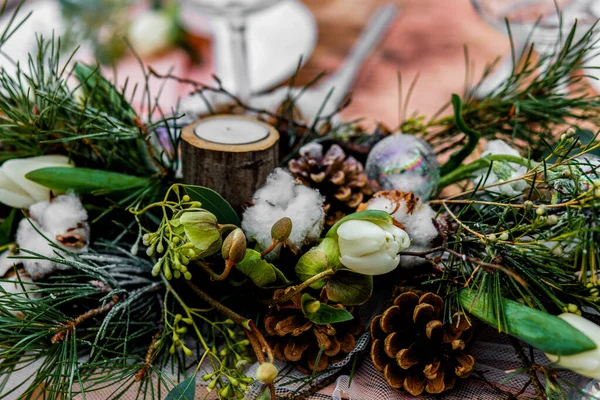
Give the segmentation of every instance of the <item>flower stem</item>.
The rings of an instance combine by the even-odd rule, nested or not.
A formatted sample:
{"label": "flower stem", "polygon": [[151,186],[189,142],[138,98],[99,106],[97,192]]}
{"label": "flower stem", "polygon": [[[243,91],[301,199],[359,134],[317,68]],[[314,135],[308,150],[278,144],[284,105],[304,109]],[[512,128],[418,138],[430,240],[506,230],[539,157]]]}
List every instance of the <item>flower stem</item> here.
{"label": "flower stem", "polygon": [[210,305],[216,309],[224,315],[229,318],[237,324],[243,327],[244,329],[251,330],[251,328],[249,324],[250,320],[236,313],[213,298],[203,291],[197,286],[193,282],[187,281],[188,286],[201,298]]}
{"label": "flower stem", "polygon": [[272,300],[271,305],[272,306],[283,303],[290,300],[293,297],[312,284],[325,277],[330,276],[335,274],[335,269],[328,269],[315,275],[298,285],[291,287],[282,297]]}

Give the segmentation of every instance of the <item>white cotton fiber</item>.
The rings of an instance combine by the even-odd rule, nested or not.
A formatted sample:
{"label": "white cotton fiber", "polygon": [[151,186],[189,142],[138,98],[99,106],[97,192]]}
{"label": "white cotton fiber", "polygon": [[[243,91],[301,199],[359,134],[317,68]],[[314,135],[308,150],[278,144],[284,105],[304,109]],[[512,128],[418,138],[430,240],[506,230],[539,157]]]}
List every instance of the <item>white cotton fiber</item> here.
{"label": "white cotton fiber", "polygon": [[253,199],[254,204],[245,211],[242,223],[242,227],[248,236],[256,241],[261,249],[268,248],[272,241],[271,234],[271,228],[275,222],[284,217],[289,217],[292,221],[292,231],[286,243],[295,250],[299,250],[303,245],[316,241],[320,236],[323,226],[323,222],[325,214],[322,206],[325,199],[317,191],[296,182],[290,173],[282,169],[276,169],[268,178],[266,184],[255,193]]}

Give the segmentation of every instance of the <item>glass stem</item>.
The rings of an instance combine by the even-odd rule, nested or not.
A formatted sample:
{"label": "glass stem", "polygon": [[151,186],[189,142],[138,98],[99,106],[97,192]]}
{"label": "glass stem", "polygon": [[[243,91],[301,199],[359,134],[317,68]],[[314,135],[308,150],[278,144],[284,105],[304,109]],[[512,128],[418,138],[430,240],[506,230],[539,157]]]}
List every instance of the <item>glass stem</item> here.
{"label": "glass stem", "polygon": [[228,21],[231,37],[231,58],[234,75],[235,93],[242,102],[247,102],[251,96],[250,87],[246,33],[246,16],[240,13],[237,13],[229,16]]}

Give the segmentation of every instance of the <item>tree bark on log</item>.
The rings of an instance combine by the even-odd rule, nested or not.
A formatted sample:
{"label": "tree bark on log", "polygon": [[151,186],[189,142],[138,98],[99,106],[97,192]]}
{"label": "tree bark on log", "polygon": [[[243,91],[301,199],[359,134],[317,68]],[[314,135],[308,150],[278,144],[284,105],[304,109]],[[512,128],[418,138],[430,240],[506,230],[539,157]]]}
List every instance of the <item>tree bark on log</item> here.
{"label": "tree bark on log", "polygon": [[[254,192],[264,184],[268,175],[278,166],[279,162],[278,146],[279,134],[274,127],[249,117],[227,115],[222,116],[209,117],[196,122],[184,128],[182,132],[182,158],[183,178],[185,183],[208,187],[214,190],[226,199],[237,212],[241,211],[244,204],[250,201]],[[252,143],[238,144],[225,144],[208,141],[201,138],[195,133],[196,126],[204,121],[219,118],[240,118],[255,124],[261,124],[268,131],[268,135],[263,139]]]}

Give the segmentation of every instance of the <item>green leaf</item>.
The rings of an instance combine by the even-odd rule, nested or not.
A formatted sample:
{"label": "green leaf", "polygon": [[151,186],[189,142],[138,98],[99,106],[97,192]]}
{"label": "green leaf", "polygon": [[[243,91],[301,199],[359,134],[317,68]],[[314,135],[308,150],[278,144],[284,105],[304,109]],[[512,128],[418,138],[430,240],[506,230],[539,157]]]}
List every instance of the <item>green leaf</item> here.
{"label": "green leaf", "polygon": [[17,218],[17,213],[22,214],[16,209],[12,209],[8,216],[4,220],[0,225],[0,246],[2,246],[11,243],[15,229],[17,225],[19,218]]}
{"label": "green leaf", "polygon": [[[324,272],[328,265],[328,256],[321,250],[315,248],[302,255],[296,264],[295,271],[297,275],[303,282],[322,272]],[[310,285],[311,288],[316,289],[320,289],[325,285],[325,281],[321,279]]]}
{"label": "green leaf", "polygon": [[373,276],[359,274],[349,271],[341,270],[328,279],[325,289],[328,297],[331,301],[345,305],[359,305],[365,303],[371,297],[373,289]]}
{"label": "green leaf", "polygon": [[252,280],[255,285],[259,287],[264,287],[276,281],[277,275],[274,269],[273,265],[261,258],[260,252],[251,249],[247,249],[243,260],[235,265],[238,270]]}
{"label": "green leaf", "polygon": [[[565,321],[553,315],[529,307],[507,299],[502,299],[501,303],[506,323],[504,327],[506,333],[517,338],[530,345],[546,353],[558,356],[565,356],[578,354],[587,351],[596,349],[595,343],[582,333]],[[498,329],[498,321],[492,306],[487,304],[487,298],[467,289],[463,289],[459,295],[460,304],[468,311],[482,321]]]}
{"label": "green leaf", "polygon": [[392,218],[390,214],[384,211],[378,210],[366,210],[362,211],[348,215],[337,222],[327,233],[326,237],[329,238],[337,239],[337,231],[340,225],[345,222],[351,220],[364,220],[378,224],[392,224]]}
{"label": "green leaf", "polygon": [[188,378],[181,382],[177,385],[169,392],[165,398],[165,400],[194,400],[195,396],[196,383],[195,380],[195,375]]}
{"label": "green leaf", "polygon": [[200,186],[184,185],[186,192],[192,200],[199,201],[202,203],[202,207],[213,213],[221,224],[233,224],[237,226],[241,226],[241,222],[237,214],[231,206],[220,194],[209,188]]}
{"label": "green leaf", "polygon": [[204,211],[188,211],[181,215],[179,219],[181,224],[182,224],[186,235],[188,239],[201,253],[206,251],[220,241],[221,237],[217,225],[217,217],[210,212],[202,210]]}
{"label": "green leaf", "polygon": [[330,306],[321,302],[316,312],[311,312],[309,311],[313,305],[317,300],[309,294],[306,293],[302,295],[301,301],[303,312],[308,319],[314,323],[319,325],[330,324],[348,321],[353,319],[352,314],[346,310]]}
{"label": "green leaf", "polygon": [[461,165],[462,163],[476,148],[480,138],[480,133],[470,128],[469,128],[464,120],[462,113],[462,101],[458,95],[452,94],[451,98],[454,111],[455,123],[456,127],[467,136],[467,143],[458,151],[452,154],[449,159],[441,168],[441,177],[453,171]]}
{"label": "green leaf", "polygon": [[26,178],[41,185],[53,190],[64,192],[71,190],[79,194],[103,194],[113,192],[124,191],[147,186],[151,183],[148,179],[114,172],[84,168],[62,167],[49,167],[39,169],[32,171],[25,175]]}

